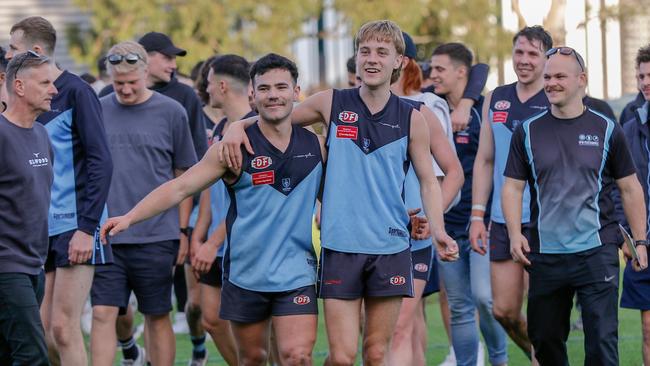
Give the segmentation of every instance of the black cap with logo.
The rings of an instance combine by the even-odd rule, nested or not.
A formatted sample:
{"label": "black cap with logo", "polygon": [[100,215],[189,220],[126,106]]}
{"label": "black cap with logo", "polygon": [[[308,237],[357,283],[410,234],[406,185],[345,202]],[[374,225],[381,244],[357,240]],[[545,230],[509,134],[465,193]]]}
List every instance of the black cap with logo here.
{"label": "black cap with logo", "polygon": [[151,52],[155,51],[171,57],[174,56],[184,56],[187,54],[186,50],[179,48],[175,46],[170,38],[165,34],[157,32],[149,32],[140,38],[138,42],[144,47],[147,52]]}

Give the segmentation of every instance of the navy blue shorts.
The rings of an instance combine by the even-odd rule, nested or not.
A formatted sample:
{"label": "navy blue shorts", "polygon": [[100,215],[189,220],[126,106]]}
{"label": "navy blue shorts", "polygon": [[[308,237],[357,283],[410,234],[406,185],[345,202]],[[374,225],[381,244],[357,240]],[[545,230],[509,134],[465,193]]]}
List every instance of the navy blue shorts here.
{"label": "navy blue shorts", "polygon": [[280,292],[261,292],[244,289],[233,284],[227,280],[223,282],[221,294],[221,304],[220,315],[221,319],[244,323],[254,323],[267,319],[272,316],[303,315],[318,314],[318,307],[315,286],[313,285],[303,287],[292,290]]}
{"label": "navy blue shorts", "polygon": [[[69,242],[76,230],[72,230],[60,234],[49,237],[49,245],[47,258],[44,266],[45,272],[49,273],[60,267],[67,267],[71,265],[68,259]],[[93,256],[84,264],[89,265],[100,265],[113,263],[113,256],[110,244],[103,245],[100,241],[98,233],[96,231],[95,235]]]}
{"label": "navy blue shorts", "polygon": [[130,294],[133,290],[138,302],[138,310],[142,313],[148,315],[158,315],[165,314],[172,310],[171,295],[173,280],[173,272],[179,247],[179,240],[169,240],[160,242],[141,244],[113,244],[114,263],[112,265],[96,267],[91,293],[91,301],[93,306],[100,305],[127,308]]}
{"label": "navy blue shorts", "polygon": [[328,249],[322,247],[319,270],[319,297],[324,298],[349,299],[356,299],[366,297],[379,297],[400,296],[413,297],[413,276],[410,247],[399,253],[384,255],[376,255],[340,252]]}
{"label": "navy blue shorts", "polygon": [[438,272],[438,262],[436,259],[436,254],[434,250],[432,257],[432,260],[429,277],[427,283],[423,292],[423,297],[426,297],[440,291],[440,280]]}
{"label": "navy blue shorts", "polygon": [[628,260],[624,271],[623,280],[623,288],[620,302],[620,306],[624,308],[635,309],[643,311],[650,310],[650,269],[647,268],[639,272],[634,271],[629,260]]}
{"label": "navy blue shorts", "polygon": [[210,269],[207,273],[200,275],[198,282],[207,285],[214,287],[221,288],[223,283],[222,279],[223,271],[223,256],[218,256],[214,261]]}
{"label": "navy blue shorts", "polygon": [[415,251],[413,251],[411,253],[413,268],[413,278],[425,281],[429,280],[429,275],[431,270],[431,266],[433,257],[433,251],[431,246]]}
{"label": "navy blue shorts", "polygon": [[[492,221],[490,224],[489,235],[489,251],[490,261],[495,261],[512,260],[512,256],[510,252],[510,241],[506,226],[505,224]],[[529,242],[531,241],[530,228],[530,224],[522,224],[522,233]]]}

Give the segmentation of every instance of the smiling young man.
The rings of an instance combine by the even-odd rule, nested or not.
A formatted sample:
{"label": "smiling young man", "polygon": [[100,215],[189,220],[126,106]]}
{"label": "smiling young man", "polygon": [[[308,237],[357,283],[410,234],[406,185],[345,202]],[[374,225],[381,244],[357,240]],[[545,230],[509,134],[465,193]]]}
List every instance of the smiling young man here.
{"label": "smiling young man", "polygon": [[[433,172],[427,125],[422,115],[409,104],[390,92],[391,75],[400,71],[404,49],[402,31],[390,20],[368,22],[360,28],[355,40],[357,73],[362,81],[361,87],[342,90],[329,90],[313,95],[297,106],[292,115],[293,122],[302,125],[324,122],[328,129],[328,167],[324,185],[321,228],[320,297],[324,298],[325,319],[330,349],[326,365],[353,365],[356,359],[361,305],[365,306],[365,320],[363,340],[363,365],[378,365],[387,363],[390,344],[403,296],[413,296],[408,224],[409,219],[402,195],[408,163],[411,159],[419,180],[424,210],[431,225],[439,255],[445,260],[453,260],[457,254],[456,244],[444,231],[440,188]],[[243,142],[250,154],[253,150],[242,133],[243,126],[254,121],[248,120],[232,124],[223,141],[231,141],[224,150],[224,158],[230,166],[238,166]]]}
{"label": "smiling young man", "polygon": [[48,243],[47,218],[53,177],[53,153],[46,129],[35,121],[37,116],[50,110],[52,100],[57,92],[48,59],[30,51],[16,56],[7,66],[7,86],[8,108],[0,117],[0,365],[49,365],[48,356],[43,327],[39,313],[39,307],[44,295],[44,281],[43,266],[47,257]]}
{"label": "smiling young man", "polygon": [[[113,180],[107,202],[109,215],[119,215],[124,213],[155,187],[178,176],[196,162],[185,111],[179,103],[147,88],[147,54],[142,46],[134,42],[123,42],[112,47],[107,54],[107,68],[112,78],[115,92],[101,99],[106,132],[111,152],[116,162]],[[117,341],[115,324],[119,309],[128,306],[129,295],[133,291],[138,301],[138,309],[145,315],[145,324],[148,330],[147,348],[152,363],[158,365],[172,365],[175,353],[175,341],[169,316],[171,309],[172,276],[174,264],[182,261],[185,254],[179,242],[181,236],[180,223],[188,221],[190,208],[187,201],[180,206],[169,210],[155,218],[112,239],[114,247],[114,264],[97,269],[92,287],[93,323],[91,338],[93,365],[112,365]]]}
{"label": "smiling young man", "polygon": [[139,222],[156,215],[222,178],[228,187],[231,203],[226,223],[228,235],[225,257],[220,317],[231,321],[238,349],[239,365],[265,365],[268,357],[268,333],[271,320],[278,344],[281,364],[303,365],[312,363],[311,353],[316,339],[317,315],[316,288],[316,258],[311,242],[311,218],[321,181],[322,165],[325,155],[323,144],[316,135],[302,128],[292,127],[291,112],[299,93],[297,84],[298,70],[293,62],[279,55],[269,54],[257,61],[249,72],[253,83],[255,104],[259,113],[255,123],[244,131],[257,151],[253,154],[244,153],[238,168],[228,167],[219,156],[215,144],[199,163],[182,176],[157,188],[123,216],[111,218],[102,229],[102,237],[113,236]]}
{"label": "smiling young man", "polygon": [[[51,110],[38,116],[37,121],[46,126],[56,158],[51,204],[48,223],[50,242],[47,260],[45,264],[46,286],[41,312],[47,338],[51,340],[52,362],[56,362],[56,349],[63,365],[88,365],[80,323],[81,314],[91,286],[96,265],[111,263],[110,247],[101,246],[95,239],[96,231],[103,216],[112,173],[112,162],[104,131],[101,109],[98,99],[91,87],[77,76],[67,71],[59,69],[54,60],[49,66],[59,93],[53,98]],[[6,57],[11,58],[18,54],[31,50],[52,59],[56,43],[56,32],[50,22],[41,17],[28,17],[13,25],[10,31],[10,44]]]}
{"label": "smiling young man", "polygon": [[[647,227],[644,194],[621,127],[616,122],[585,106],[582,101],[588,83],[583,58],[571,47],[557,47],[546,52],[547,59],[544,69],[544,91],[551,105],[550,109],[529,118],[516,128],[513,134],[505,172],[502,199],[513,259],[526,267],[530,277],[530,287],[528,299],[528,332],[535,351],[535,356],[541,365],[568,365],[566,342],[570,328],[570,315],[575,293],[581,306],[585,335],[585,365],[618,365],[618,296],[619,268],[618,245],[621,241],[617,219],[614,214],[614,204],[610,194],[615,185],[620,191],[622,205],[636,243],[639,259],[635,264],[636,269],[647,268]],[[522,198],[527,182],[530,189],[530,234],[528,238],[522,234]]]}
{"label": "smiling young man", "polygon": [[[473,175],[471,223],[469,237],[472,248],[480,254],[485,255],[489,253],[494,317],[499,321],[510,337],[527,355],[531,358],[531,346],[528,338],[526,318],[522,313],[523,301],[527,286],[527,277],[521,263],[515,263],[510,255],[509,240],[501,207],[501,189],[504,179],[503,175],[513,130],[524,120],[548,108],[548,100],[544,94],[542,74],[545,61],[544,52],[552,46],[552,39],[549,33],[540,26],[524,27],[513,38],[512,60],[517,82],[496,88],[485,97],[483,108],[481,130],[479,140],[479,147],[474,164]],[[528,225],[530,213],[528,207],[530,197],[527,188],[524,194],[522,218],[524,234],[528,235]],[[487,228],[483,220],[491,197],[489,245]]]}

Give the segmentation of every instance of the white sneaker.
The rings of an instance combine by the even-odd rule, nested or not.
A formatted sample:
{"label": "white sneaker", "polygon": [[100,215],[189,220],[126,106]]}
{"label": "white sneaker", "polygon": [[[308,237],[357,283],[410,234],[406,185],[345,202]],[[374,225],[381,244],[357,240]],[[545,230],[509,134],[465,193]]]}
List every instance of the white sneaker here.
{"label": "white sneaker", "polygon": [[481,341],[479,341],[477,355],[477,366],[484,366],[485,364],[485,355],[484,346]]}
{"label": "white sneaker", "polygon": [[145,366],[146,364],[146,354],[145,349],[138,345],[136,345],[136,346],[138,350],[138,357],[134,360],[128,359],[130,360],[122,360],[121,366]]}
{"label": "white sneaker", "polygon": [[453,347],[454,346],[450,346],[449,351],[449,352],[443,362],[438,365],[439,366],[456,366],[457,364],[455,354]]}
{"label": "white sneaker", "polygon": [[174,316],[174,322],[172,326],[174,334],[188,334],[189,332],[189,327],[187,321],[186,316],[184,312],[177,312]]}

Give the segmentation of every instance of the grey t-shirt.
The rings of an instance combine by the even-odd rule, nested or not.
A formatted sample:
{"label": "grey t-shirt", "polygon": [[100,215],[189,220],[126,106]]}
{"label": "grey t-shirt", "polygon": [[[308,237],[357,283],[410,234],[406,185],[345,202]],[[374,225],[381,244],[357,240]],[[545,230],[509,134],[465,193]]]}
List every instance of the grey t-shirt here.
{"label": "grey t-shirt", "polygon": [[[102,107],[106,134],[114,164],[113,176],[107,202],[109,217],[124,215],[149,193],[160,185],[174,178],[174,169],[187,169],[196,163],[197,158],[194,150],[185,110],[179,103],[168,97],[155,92],[145,103],[134,105],[123,105],[118,102],[114,93],[100,99]],[[174,208],[136,225],[110,239],[112,244],[139,244],[179,239],[179,225],[178,208]]]}
{"label": "grey t-shirt", "polygon": [[40,272],[45,261],[48,248],[48,213],[53,176],[52,163],[52,151],[46,128],[37,122],[32,128],[23,128],[8,121],[4,116],[0,115],[0,273],[23,273],[34,275]]}

